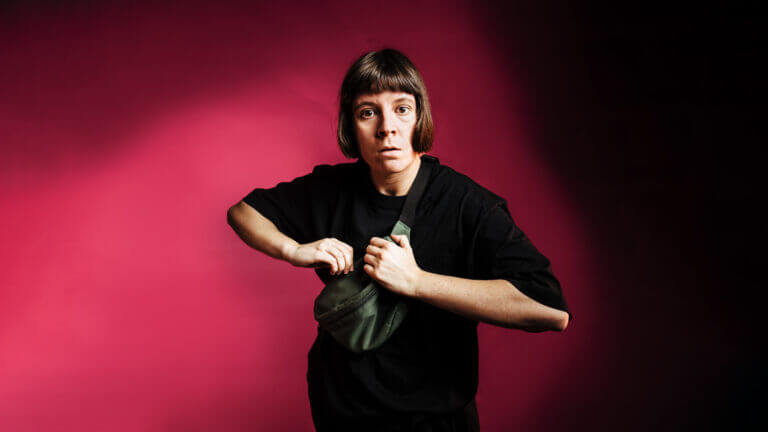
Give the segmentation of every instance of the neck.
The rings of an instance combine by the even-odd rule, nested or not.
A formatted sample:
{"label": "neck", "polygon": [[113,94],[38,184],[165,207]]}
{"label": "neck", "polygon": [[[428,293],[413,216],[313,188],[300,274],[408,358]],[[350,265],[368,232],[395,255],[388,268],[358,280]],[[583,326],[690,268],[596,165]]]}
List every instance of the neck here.
{"label": "neck", "polygon": [[419,171],[421,162],[421,157],[417,157],[411,165],[402,171],[394,173],[381,173],[370,170],[371,178],[376,190],[383,195],[394,196],[402,196],[407,195]]}

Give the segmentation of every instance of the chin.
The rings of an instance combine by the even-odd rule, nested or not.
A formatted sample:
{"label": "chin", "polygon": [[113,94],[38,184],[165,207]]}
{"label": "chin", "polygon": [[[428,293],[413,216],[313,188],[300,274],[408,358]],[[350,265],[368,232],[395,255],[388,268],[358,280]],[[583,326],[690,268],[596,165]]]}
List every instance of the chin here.
{"label": "chin", "polygon": [[404,170],[413,162],[412,160],[392,159],[384,159],[379,161],[379,166],[384,170],[390,172],[399,172]]}

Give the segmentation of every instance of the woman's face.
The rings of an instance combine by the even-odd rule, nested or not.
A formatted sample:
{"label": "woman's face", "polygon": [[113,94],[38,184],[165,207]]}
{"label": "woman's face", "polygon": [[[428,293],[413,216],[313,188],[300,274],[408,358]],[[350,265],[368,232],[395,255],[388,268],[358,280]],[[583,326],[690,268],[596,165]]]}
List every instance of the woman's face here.
{"label": "woman's face", "polygon": [[353,109],[356,139],[359,146],[360,154],[371,169],[383,174],[400,172],[406,169],[418,158],[419,154],[413,150],[411,141],[414,127],[416,122],[416,104],[415,97],[408,93],[386,91],[375,94],[364,94],[357,97],[353,102]]}

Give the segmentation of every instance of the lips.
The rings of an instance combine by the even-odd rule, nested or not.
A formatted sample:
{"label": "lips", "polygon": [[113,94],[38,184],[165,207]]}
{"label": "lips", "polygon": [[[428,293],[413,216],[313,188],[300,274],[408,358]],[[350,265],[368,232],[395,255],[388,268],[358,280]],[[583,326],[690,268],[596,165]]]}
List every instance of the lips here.
{"label": "lips", "polygon": [[388,153],[398,151],[400,150],[397,148],[390,148],[388,149],[384,149],[379,152],[382,153]]}

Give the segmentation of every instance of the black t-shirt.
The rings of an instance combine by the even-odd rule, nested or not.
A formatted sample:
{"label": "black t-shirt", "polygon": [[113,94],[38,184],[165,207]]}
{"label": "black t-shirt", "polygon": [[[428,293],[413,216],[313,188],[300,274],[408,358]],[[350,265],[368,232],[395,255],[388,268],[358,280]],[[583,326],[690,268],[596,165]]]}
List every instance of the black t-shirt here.
{"label": "black t-shirt", "polygon": [[[414,299],[402,324],[379,349],[361,353],[350,352],[319,327],[317,337],[308,355],[308,381],[310,401],[313,411],[332,416],[388,415],[413,412],[443,413],[460,409],[475,398],[478,382],[477,322]],[[568,312],[559,283],[551,271],[549,260],[536,249],[510,216],[505,200],[449,167],[441,164],[435,156],[422,155],[422,162],[434,165],[424,194],[417,207],[411,234],[411,242],[417,264],[427,272],[473,279],[506,279],[527,296],[541,303]],[[396,222],[406,198],[382,195],[374,188],[366,162],[359,158],[357,162],[316,166],[311,173],[268,189],[256,188],[242,200],[273,222],[281,232],[302,244],[333,236],[353,247],[355,260],[362,256],[372,236],[387,236]],[[318,276],[325,278],[327,270],[317,269]],[[318,293],[324,284],[318,282]]]}

